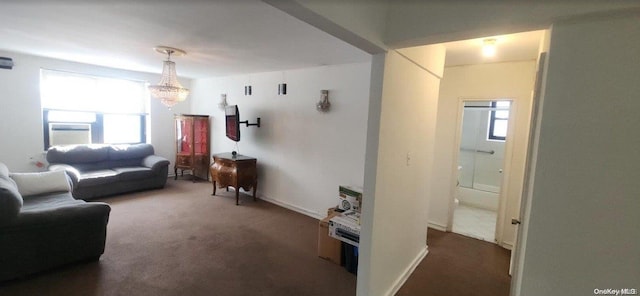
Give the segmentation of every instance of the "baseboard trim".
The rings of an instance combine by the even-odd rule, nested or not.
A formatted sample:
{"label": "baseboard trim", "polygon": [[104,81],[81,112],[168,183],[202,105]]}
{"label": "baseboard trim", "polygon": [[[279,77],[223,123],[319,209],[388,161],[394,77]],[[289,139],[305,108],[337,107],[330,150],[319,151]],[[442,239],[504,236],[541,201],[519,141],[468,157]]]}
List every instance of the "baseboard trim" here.
{"label": "baseboard trim", "polygon": [[447,231],[447,227],[438,223],[432,222],[428,222],[428,227],[433,229],[445,232]]}
{"label": "baseboard trim", "polygon": [[283,207],[301,214],[306,215],[319,220],[323,219],[325,217],[318,213],[289,203],[274,199],[261,195],[259,198],[266,201],[274,204],[278,206]]}
{"label": "baseboard trim", "polygon": [[501,245],[504,248],[509,250],[513,250],[513,243],[511,242],[503,241]]}
{"label": "baseboard trim", "polygon": [[396,280],[391,288],[384,295],[392,296],[396,294],[404,284],[406,281],[421,262],[425,258],[428,253],[428,246],[426,245],[417,255],[409,266],[405,270],[401,276]]}

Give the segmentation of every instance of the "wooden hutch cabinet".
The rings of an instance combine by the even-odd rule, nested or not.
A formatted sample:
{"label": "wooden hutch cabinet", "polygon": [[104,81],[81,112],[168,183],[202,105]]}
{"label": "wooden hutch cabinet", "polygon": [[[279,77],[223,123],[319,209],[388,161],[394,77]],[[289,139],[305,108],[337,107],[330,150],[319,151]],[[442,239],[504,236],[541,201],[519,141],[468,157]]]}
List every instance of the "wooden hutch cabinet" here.
{"label": "wooden hutch cabinet", "polygon": [[210,143],[209,139],[210,131],[209,116],[205,115],[195,115],[184,114],[175,116],[176,158],[174,167],[175,177],[177,181],[178,173],[179,168],[183,174],[185,170],[190,170],[192,174],[194,183],[196,177],[200,177],[208,179],[209,159],[209,149]]}

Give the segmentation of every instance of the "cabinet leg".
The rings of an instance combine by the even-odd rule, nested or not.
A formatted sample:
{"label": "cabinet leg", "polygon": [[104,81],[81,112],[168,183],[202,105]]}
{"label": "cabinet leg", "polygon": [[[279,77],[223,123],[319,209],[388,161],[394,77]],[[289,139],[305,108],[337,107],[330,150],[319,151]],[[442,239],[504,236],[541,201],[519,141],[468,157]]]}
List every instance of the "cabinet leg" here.
{"label": "cabinet leg", "polygon": [[177,172],[177,167],[174,166],[174,180],[177,180],[178,177]]}
{"label": "cabinet leg", "polygon": [[216,193],[216,181],[212,181],[213,187],[213,191],[212,195],[215,195]]}
{"label": "cabinet leg", "polygon": [[239,205],[239,188],[236,188],[235,194],[236,200],[236,205]]}
{"label": "cabinet leg", "polygon": [[257,184],[257,180],[254,184],[253,189],[253,200],[256,201],[256,196]]}

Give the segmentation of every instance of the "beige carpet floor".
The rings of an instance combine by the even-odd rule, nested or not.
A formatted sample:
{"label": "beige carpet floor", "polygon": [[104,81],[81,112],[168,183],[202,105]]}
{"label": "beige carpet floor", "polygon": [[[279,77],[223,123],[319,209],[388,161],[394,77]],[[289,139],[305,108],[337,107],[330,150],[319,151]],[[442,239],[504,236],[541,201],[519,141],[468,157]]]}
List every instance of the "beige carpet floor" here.
{"label": "beige carpet floor", "polygon": [[211,184],[203,181],[193,183],[188,180],[170,180],[165,189],[130,194],[101,199],[112,206],[107,236],[106,251],[99,261],[75,264],[19,280],[0,284],[0,295],[234,295],[355,295],[356,276],[347,272],[344,268],[317,257],[317,220],[260,200],[255,203],[249,195],[241,195],[241,205],[236,207],[233,192],[218,190],[218,196],[211,196]]}

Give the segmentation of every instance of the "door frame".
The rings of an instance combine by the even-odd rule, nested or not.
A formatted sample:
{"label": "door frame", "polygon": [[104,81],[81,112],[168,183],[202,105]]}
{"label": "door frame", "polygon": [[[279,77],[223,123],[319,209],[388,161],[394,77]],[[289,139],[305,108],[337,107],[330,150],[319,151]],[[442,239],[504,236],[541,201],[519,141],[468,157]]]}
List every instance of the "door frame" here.
{"label": "door frame", "polygon": [[530,204],[530,192],[533,182],[533,177],[532,173],[535,168],[536,148],[541,119],[540,116],[543,102],[542,95],[542,91],[547,69],[548,55],[548,51],[540,51],[536,71],[536,77],[532,99],[531,113],[528,139],[527,152],[525,160],[525,170],[519,209],[518,225],[516,225],[515,233],[514,246],[511,253],[509,274],[512,275],[511,290],[511,295],[515,295],[517,288],[515,284],[519,277],[519,273],[520,264],[519,260],[522,254],[522,249],[515,246],[521,243],[523,233],[519,230]]}
{"label": "door frame", "polygon": [[456,132],[455,149],[453,153],[453,158],[451,170],[451,177],[449,203],[449,211],[446,231],[452,232],[454,218],[456,191],[458,176],[459,150],[462,136],[462,125],[465,102],[484,101],[507,100],[511,102],[510,107],[507,135],[505,142],[505,150],[503,164],[502,180],[498,200],[497,216],[495,230],[495,243],[506,248],[513,248],[514,246],[505,245],[503,238],[504,227],[503,226],[505,220],[507,207],[507,196],[509,185],[509,177],[511,173],[511,169],[513,154],[513,140],[515,135],[518,101],[514,96],[507,96],[503,98],[484,98],[462,97],[458,98],[458,109],[456,121]]}

